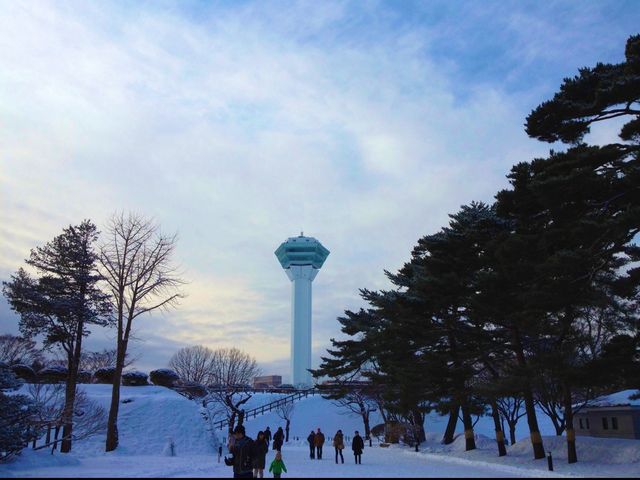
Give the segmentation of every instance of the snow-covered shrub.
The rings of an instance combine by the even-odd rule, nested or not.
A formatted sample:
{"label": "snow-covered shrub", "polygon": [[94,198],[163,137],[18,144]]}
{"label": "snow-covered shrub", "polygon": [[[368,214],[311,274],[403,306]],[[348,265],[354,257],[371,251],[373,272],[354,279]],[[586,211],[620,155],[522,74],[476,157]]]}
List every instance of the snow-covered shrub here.
{"label": "snow-covered shrub", "polygon": [[113,383],[113,378],[115,374],[115,367],[104,367],[106,368],[101,368],[95,371],[93,375],[95,383],[108,384]]}
{"label": "snow-covered shrub", "polygon": [[182,381],[174,385],[174,390],[190,399],[193,399],[205,397],[208,393],[206,387],[200,383],[188,381]]}
{"label": "snow-covered shrub", "polygon": [[371,436],[375,437],[380,441],[384,441],[385,435],[385,423],[380,423],[382,424],[378,424],[371,428]]}
{"label": "snow-covered shrub", "polygon": [[150,372],[149,376],[151,381],[156,385],[168,387],[172,387],[179,379],[178,374],[174,371],[170,369],[158,369]]}
{"label": "snow-covered shrub", "polygon": [[93,374],[89,371],[85,370],[80,370],[78,373],[77,382],[80,383],[91,383],[92,375]]}
{"label": "snow-covered shrub", "polygon": [[46,383],[58,383],[65,382],[67,378],[68,374],[68,369],[64,367],[58,366],[53,366],[51,367],[46,367],[40,370],[37,375],[39,381]]}
{"label": "snow-covered shrub", "polygon": [[10,367],[17,378],[22,379],[30,383],[36,380],[36,372],[30,366],[22,364],[15,364]]}
{"label": "snow-covered shrub", "polygon": [[385,443],[399,443],[402,438],[404,438],[407,433],[407,425],[396,421],[391,421],[386,424],[385,435]]}
{"label": "snow-covered shrub", "polygon": [[3,392],[14,390],[19,387],[21,383],[9,368],[3,366],[0,370],[0,462],[5,461],[15,455],[19,454],[26,444],[33,439],[34,429],[30,428],[32,422],[32,418],[36,412],[32,402],[24,395],[7,395]]}
{"label": "snow-covered shrub", "polygon": [[123,385],[128,386],[141,386],[148,385],[148,376],[146,373],[138,371],[131,371],[123,373],[122,377],[122,381]]}

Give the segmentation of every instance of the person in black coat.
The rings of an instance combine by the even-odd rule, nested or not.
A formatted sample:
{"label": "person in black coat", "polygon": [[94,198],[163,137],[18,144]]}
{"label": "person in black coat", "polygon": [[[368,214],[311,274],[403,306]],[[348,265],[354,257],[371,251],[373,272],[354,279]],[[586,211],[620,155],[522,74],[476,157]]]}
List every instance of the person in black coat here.
{"label": "person in black coat", "polygon": [[225,456],[224,461],[227,466],[233,466],[234,478],[253,478],[253,466],[254,444],[253,440],[245,435],[245,427],[240,425],[235,427],[233,435],[236,440],[230,450],[233,456],[230,460]]}
{"label": "person in black coat", "polygon": [[310,459],[315,459],[315,433],[312,429],[311,432],[307,438],[308,444],[309,442],[310,454]]}
{"label": "person in black coat", "polygon": [[363,452],[364,446],[364,442],[358,431],[355,431],[355,435],[352,441],[352,449],[354,453],[355,461],[356,464],[361,464],[361,456]]}
{"label": "person in black coat", "polygon": [[265,437],[267,444],[268,447],[271,442],[272,436],[272,433],[269,426],[268,426],[264,432]]}
{"label": "person in black coat", "polygon": [[261,430],[257,436],[254,442],[253,463],[253,478],[263,478],[266,461],[266,455],[268,451],[268,445],[264,434]]}
{"label": "person in black coat", "polygon": [[284,441],[284,433],[282,427],[279,427],[275,434],[273,436],[273,450],[281,451],[282,446]]}

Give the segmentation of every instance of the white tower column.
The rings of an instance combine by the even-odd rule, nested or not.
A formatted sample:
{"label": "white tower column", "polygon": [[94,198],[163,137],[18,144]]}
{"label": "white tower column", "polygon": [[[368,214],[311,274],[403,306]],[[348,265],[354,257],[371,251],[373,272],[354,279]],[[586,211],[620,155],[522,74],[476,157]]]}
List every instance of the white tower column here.
{"label": "white tower column", "polygon": [[308,386],[313,384],[311,375],[308,371],[311,367],[311,345],[312,329],[311,325],[312,303],[312,282],[319,271],[310,265],[297,266],[293,265],[285,270],[292,283],[292,301],[291,362],[291,377],[293,386],[301,384]]}

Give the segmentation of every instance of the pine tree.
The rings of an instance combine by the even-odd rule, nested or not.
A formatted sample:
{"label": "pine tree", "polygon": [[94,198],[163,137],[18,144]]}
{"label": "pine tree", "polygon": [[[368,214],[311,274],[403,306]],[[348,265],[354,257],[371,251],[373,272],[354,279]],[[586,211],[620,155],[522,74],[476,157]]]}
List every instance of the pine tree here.
{"label": "pine tree", "polygon": [[62,417],[63,429],[61,452],[68,453],[72,447],[73,417],[77,381],[83,338],[88,335],[90,325],[108,325],[110,306],[107,295],[100,291],[98,283],[102,278],[96,270],[97,256],[93,247],[98,235],[96,227],[86,219],[80,225],[70,226],[44,246],[33,249],[26,263],[37,271],[39,276],[33,279],[22,267],[8,282],[3,282],[3,292],[8,299],[12,309],[20,315],[20,329],[25,338],[42,335],[45,348],[59,347],[66,354],[68,373],[65,392],[65,404]]}
{"label": "pine tree", "polygon": [[22,385],[9,368],[3,365],[0,369],[0,462],[5,461],[16,455],[32,440],[37,437],[38,431],[33,425],[33,419],[36,414],[36,409],[32,402],[26,395],[18,394],[7,395],[6,392],[18,389]]}

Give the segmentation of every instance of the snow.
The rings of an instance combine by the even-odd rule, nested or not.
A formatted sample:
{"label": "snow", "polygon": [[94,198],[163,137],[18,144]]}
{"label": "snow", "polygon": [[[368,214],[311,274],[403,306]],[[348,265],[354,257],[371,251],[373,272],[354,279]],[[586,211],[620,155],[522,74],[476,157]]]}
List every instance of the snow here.
{"label": "snow", "polygon": [[629,390],[625,390],[602,396],[588,402],[584,407],[602,407],[625,406],[631,406],[640,407],[640,398],[633,400],[629,398],[629,397],[640,393],[640,391],[636,389]]}
{"label": "snow", "polygon": [[[476,426],[478,449],[464,452],[464,438],[460,435],[452,445],[444,446],[439,443],[447,419],[433,414],[428,416],[425,426],[429,432],[418,453],[406,446],[394,445],[382,449],[375,440],[372,447],[366,443],[362,465],[354,465],[348,439],[344,465],[334,463],[334,451],[329,440],[339,427],[349,438],[356,429],[363,433],[362,420],[319,396],[311,396],[296,402],[291,425],[290,442],[283,447],[283,457],[289,471],[283,477],[484,477],[615,476],[637,477],[640,470],[640,441],[634,440],[577,437],[579,463],[572,465],[567,464],[565,438],[552,436],[553,430],[540,417],[546,450],[551,451],[554,458],[555,472],[548,472],[546,459],[533,460],[524,418],[518,428],[518,443],[508,447],[507,457],[498,457],[490,418],[481,418]],[[51,453],[47,450],[34,451],[27,448],[13,463],[0,466],[0,477],[232,477],[232,469],[218,462],[217,450],[201,416],[199,402],[191,401],[167,388],[156,386],[122,387],[119,424],[120,446],[115,452],[104,453],[104,434],[74,443],[72,454]],[[311,460],[305,439],[310,430],[320,427],[327,437],[323,460]],[[273,412],[246,421],[247,433],[252,436],[269,425],[273,433],[285,423]],[[111,392],[111,385],[94,384],[81,386],[90,398],[108,409]],[[280,394],[258,394],[246,404],[246,410],[284,396]],[[175,456],[170,456],[169,441],[175,442]],[[375,411],[370,422],[372,427],[380,421]],[[225,429],[216,432],[220,439],[227,436]],[[268,464],[274,458],[274,452],[270,449],[267,459]]]}

